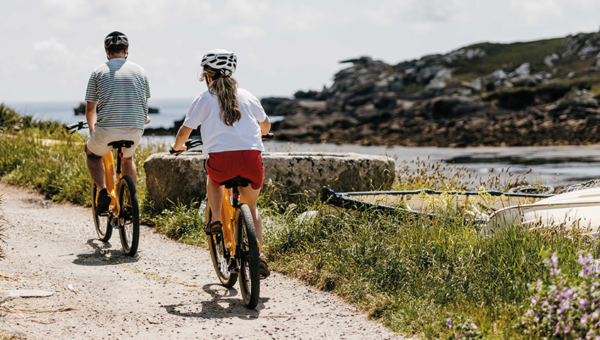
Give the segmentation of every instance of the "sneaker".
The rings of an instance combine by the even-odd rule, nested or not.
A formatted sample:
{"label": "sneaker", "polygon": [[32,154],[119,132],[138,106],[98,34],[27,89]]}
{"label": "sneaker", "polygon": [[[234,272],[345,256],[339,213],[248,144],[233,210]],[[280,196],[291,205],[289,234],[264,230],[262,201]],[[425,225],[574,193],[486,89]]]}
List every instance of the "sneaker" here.
{"label": "sneaker", "polygon": [[98,198],[96,208],[96,214],[98,215],[107,212],[110,204],[111,202],[111,196],[108,194],[107,189],[102,189],[98,194]]}
{"label": "sneaker", "polygon": [[270,276],[270,270],[268,266],[267,262],[263,256],[260,256],[259,259],[259,269],[260,277],[262,278],[266,278]]}

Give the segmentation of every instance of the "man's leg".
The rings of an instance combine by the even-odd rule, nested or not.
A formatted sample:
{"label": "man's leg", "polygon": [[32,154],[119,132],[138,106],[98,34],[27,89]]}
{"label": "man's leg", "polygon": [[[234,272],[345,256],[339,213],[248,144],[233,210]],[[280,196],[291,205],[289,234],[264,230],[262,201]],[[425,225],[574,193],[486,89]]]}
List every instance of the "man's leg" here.
{"label": "man's leg", "polygon": [[221,220],[220,211],[221,213],[223,199],[224,197],[224,192],[222,187],[218,186],[207,176],[207,193],[208,199],[212,213],[212,221],[207,221],[207,224]]}
{"label": "man's leg", "polygon": [[96,155],[91,152],[86,145],[85,149],[87,161],[86,161],[88,169],[92,178],[93,183],[98,187],[98,191],[106,188],[104,174],[104,166],[102,162],[102,157]]}
{"label": "man's leg", "polygon": [[127,158],[123,157],[122,160],[122,174],[131,177],[134,183],[137,187],[137,175],[135,163],[132,156]]}

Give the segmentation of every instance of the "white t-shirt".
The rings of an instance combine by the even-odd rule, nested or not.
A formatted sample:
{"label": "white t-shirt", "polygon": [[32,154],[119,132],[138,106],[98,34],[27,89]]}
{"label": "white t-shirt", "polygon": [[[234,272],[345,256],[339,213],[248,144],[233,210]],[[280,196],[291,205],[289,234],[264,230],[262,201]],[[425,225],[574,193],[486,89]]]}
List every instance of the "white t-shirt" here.
{"label": "white t-shirt", "polygon": [[267,116],[259,101],[256,97],[246,90],[238,88],[237,93],[238,106],[242,114],[241,119],[232,126],[228,126],[221,120],[220,113],[220,108],[217,95],[213,95],[208,91],[203,92],[195,98],[190,107],[187,114],[183,125],[189,128],[196,129],[201,123],[201,133],[204,146],[203,149],[204,153],[212,153],[230,151],[253,150],[264,151],[261,135],[261,131],[259,123],[265,121]]}

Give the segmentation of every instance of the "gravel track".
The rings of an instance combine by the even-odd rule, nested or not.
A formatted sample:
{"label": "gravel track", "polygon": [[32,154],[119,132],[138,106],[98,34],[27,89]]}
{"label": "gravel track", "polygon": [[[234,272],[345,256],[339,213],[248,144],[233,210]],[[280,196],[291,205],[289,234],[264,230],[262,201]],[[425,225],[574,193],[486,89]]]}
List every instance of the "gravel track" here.
{"label": "gravel track", "polygon": [[[70,204],[56,204],[29,190],[0,183],[0,192],[4,200],[2,208],[9,225],[6,231],[6,258],[0,262],[0,338],[3,332],[33,339],[196,339],[298,339],[384,339],[401,338],[378,323],[368,320],[365,314],[331,294],[318,291],[298,281],[276,273],[261,282],[261,300],[255,311],[245,308],[237,287],[228,289],[219,285],[207,250],[175,242],[147,227],[141,227],[140,250],[134,259],[122,254],[118,233],[114,233],[110,243],[104,244],[98,240],[95,233],[90,209]],[[53,292],[53,296],[34,298],[5,298],[10,291],[33,289]]]}

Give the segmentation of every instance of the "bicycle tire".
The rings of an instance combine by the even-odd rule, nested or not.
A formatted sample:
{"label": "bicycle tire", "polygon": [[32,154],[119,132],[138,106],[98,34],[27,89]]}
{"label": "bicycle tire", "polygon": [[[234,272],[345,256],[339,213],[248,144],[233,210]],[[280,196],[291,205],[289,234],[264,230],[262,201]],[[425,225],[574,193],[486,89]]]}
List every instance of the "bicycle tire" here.
{"label": "bicycle tire", "polygon": [[118,219],[121,242],[124,253],[129,256],[134,256],[138,250],[139,240],[139,209],[135,185],[132,179],[126,175],[120,179],[118,189],[118,198],[120,209],[120,214]]}
{"label": "bicycle tire", "polygon": [[108,242],[112,235],[112,228],[113,230],[112,222],[110,216],[98,216],[96,213],[96,197],[98,193],[97,187],[94,183],[92,186],[92,209],[95,228],[97,234],[101,242]]}
{"label": "bicycle tire", "polygon": [[254,309],[259,302],[260,288],[259,257],[259,253],[254,224],[250,210],[246,204],[240,204],[239,213],[237,217],[238,223],[238,238],[240,265],[239,279],[240,291],[244,302],[247,308]]}
{"label": "bicycle tire", "polygon": [[[237,273],[230,273],[228,269],[227,260],[225,256],[225,247],[222,233],[215,235],[208,235],[209,250],[215,271],[222,285],[229,288],[234,286],[238,278]],[[210,221],[212,217],[212,211],[207,203],[207,221]]]}

